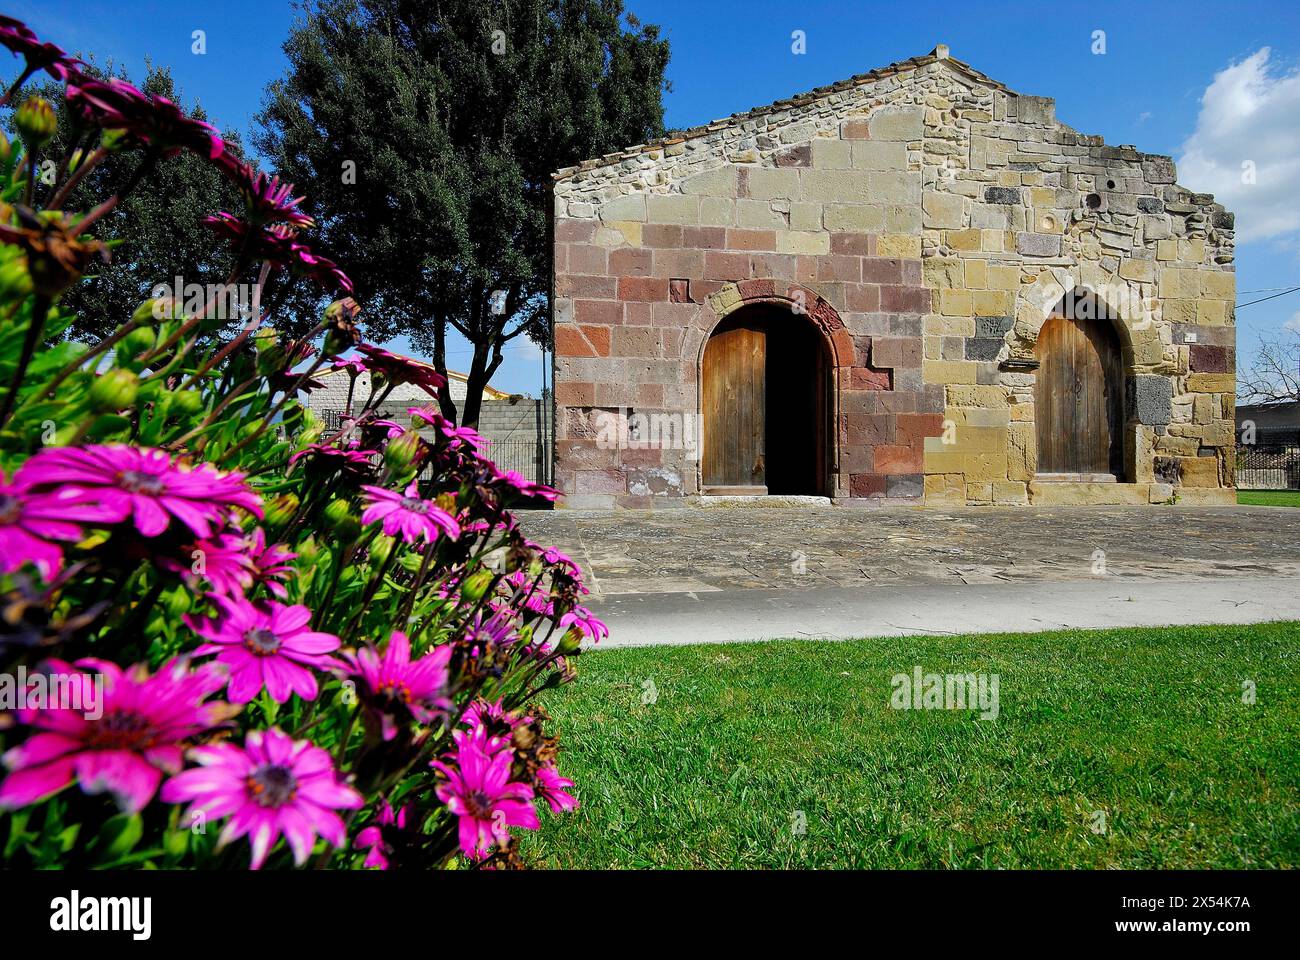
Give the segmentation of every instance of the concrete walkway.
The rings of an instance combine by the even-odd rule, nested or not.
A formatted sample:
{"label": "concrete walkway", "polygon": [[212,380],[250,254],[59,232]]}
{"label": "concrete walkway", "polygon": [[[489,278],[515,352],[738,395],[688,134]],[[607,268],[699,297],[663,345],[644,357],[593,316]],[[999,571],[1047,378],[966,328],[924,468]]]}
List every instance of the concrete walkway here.
{"label": "concrete walkway", "polygon": [[965,510],[736,507],[645,512],[533,512],[520,516],[527,536],[561,548],[582,565],[593,594],[591,606],[611,626],[610,646],[806,637],[833,638],[941,632],[955,633],[1300,620],[1300,509],[1241,507],[972,508]]}

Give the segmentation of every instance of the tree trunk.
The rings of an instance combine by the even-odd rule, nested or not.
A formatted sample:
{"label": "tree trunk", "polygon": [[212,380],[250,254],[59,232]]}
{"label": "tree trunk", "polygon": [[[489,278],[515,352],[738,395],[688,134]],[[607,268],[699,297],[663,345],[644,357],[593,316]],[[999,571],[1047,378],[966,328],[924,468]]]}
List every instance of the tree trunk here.
{"label": "tree trunk", "polygon": [[434,366],[437,372],[447,381],[447,385],[438,392],[439,405],[442,415],[454,425],[457,420],[457,409],[450,395],[450,380],[448,376],[445,357],[445,346],[446,320],[439,318],[434,320]]}

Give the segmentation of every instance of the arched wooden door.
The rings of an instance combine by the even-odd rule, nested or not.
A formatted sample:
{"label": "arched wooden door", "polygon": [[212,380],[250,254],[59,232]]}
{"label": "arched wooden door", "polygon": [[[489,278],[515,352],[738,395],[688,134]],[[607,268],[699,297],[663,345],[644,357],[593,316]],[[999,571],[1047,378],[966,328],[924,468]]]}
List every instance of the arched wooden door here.
{"label": "arched wooden door", "polygon": [[703,359],[703,383],[704,451],[701,476],[707,493],[724,494],[763,495],[767,493],[765,455],[766,419],[766,330],[763,324],[740,319],[720,325],[707,342]]}
{"label": "arched wooden door", "polygon": [[1118,479],[1123,477],[1122,425],[1123,421],[1123,374],[1122,355],[1112,321],[1107,318],[1080,319],[1058,313],[1048,318],[1040,331],[1036,351],[1039,364],[1035,389],[1035,411],[1037,450],[1037,472],[1040,477]]}

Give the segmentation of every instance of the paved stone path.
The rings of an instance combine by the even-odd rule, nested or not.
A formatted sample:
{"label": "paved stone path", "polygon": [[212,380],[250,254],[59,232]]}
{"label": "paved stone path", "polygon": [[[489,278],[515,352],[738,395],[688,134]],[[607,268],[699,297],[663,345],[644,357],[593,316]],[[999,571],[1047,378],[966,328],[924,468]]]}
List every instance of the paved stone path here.
{"label": "paved stone path", "polygon": [[1052,629],[1057,627],[1246,622],[1300,617],[1300,509],[1252,507],[1145,507],[975,508],[958,511],[912,508],[870,510],[829,507],[742,508],[638,512],[528,512],[520,519],[527,536],[560,547],[582,565],[593,594],[593,608],[611,623],[614,644],[756,639],[778,636],[858,636],[905,632]]}

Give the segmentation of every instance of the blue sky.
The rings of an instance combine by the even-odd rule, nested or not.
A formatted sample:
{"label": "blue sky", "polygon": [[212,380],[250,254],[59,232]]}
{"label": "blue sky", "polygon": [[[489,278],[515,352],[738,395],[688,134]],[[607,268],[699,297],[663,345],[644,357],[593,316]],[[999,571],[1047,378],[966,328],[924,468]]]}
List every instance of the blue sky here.
{"label": "blue sky", "polygon": [[[660,24],[672,43],[671,91],[665,99],[669,127],[692,126],[949,44],[952,54],[1020,92],[1055,97],[1058,117],[1078,130],[1181,160],[1179,181],[1189,188],[1215,193],[1239,215],[1237,256],[1239,303],[1270,294],[1249,292],[1300,285],[1300,4],[1292,2],[1068,2],[1050,3],[929,0],[926,4],[835,0],[628,0],[627,6],[644,21]],[[222,127],[249,132],[265,86],[287,66],[280,48],[296,14],[288,0],[113,0],[4,0],[3,9],[66,48],[123,64],[137,76],[147,60],[171,67],[188,101],[198,99]],[[1238,317],[1240,351],[1248,355],[1260,334],[1276,334],[1287,323],[1300,329],[1300,292],[1242,310]],[[536,392],[541,358],[523,344],[513,350],[493,383],[503,389]],[[191,50],[193,30],[205,30],[207,53],[199,56]],[[798,29],[806,36],[806,53],[792,53],[792,33]],[[464,344],[457,344],[449,365],[468,363]],[[1255,183],[1242,183],[1242,163],[1254,164]],[[1104,53],[1095,53],[1097,31],[1104,32]]]}

